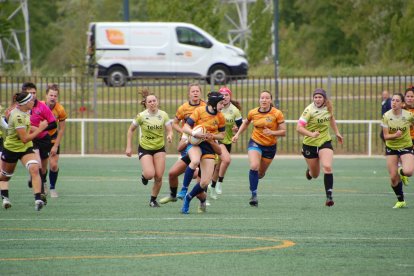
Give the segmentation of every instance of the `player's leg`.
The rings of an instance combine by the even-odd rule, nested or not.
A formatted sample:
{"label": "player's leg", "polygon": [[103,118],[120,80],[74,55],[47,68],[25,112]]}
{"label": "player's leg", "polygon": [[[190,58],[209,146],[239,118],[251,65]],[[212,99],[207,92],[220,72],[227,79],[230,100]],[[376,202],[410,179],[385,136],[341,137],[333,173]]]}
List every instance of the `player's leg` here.
{"label": "player's leg", "polygon": [[32,187],[35,199],[35,209],[36,211],[40,211],[46,203],[41,196],[41,190],[42,182],[40,174],[40,166],[38,160],[36,160],[36,154],[34,153],[30,153],[23,156],[22,155],[21,161],[22,163],[28,170],[32,180]]}
{"label": "player's leg", "polygon": [[219,156],[214,167],[214,170],[213,175],[211,180],[211,184],[208,187],[209,192],[210,190],[210,198],[215,199],[217,199],[217,193],[216,189],[217,181],[219,177],[220,163],[221,165],[221,159]]}
{"label": "player's leg", "polygon": [[147,155],[142,156],[140,160],[142,171],[142,177],[141,177],[143,181],[142,181],[144,185],[147,185],[149,180],[153,179],[155,174],[155,170],[153,160],[153,156],[149,154],[145,154]]}
{"label": "player's leg", "polygon": [[323,173],[324,173],[324,184],[326,195],[326,200],[325,205],[329,207],[333,206],[334,202],[332,197],[333,189],[333,183],[334,183],[332,166],[333,162],[333,150],[329,148],[324,148],[319,150],[319,158]]}
{"label": "player's leg", "polygon": [[5,161],[0,161],[0,192],[2,200],[2,207],[5,209],[11,208],[12,205],[10,200],[9,189],[9,181],[13,175],[17,162],[18,159],[14,159],[14,158],[11,159],[7,156],[11,154],[12,153],[8,151],[3,153],[4,154],[3,159],[4,157]]}
{"label": "player's leg", "polygon": [[165,170],[166,152],[164,151],[162,152],[158,152],[153,155],[154,168],[155,172],[154,179],[154,184],[152,190],[150,202],[150,206],[153,207],[159,207],[159,206],[156,200],[162,185],[162,178]]}
{"label": "player's leg", "polygon": [[218,179],[216,189],[217,194],[222,194],[222,182],[223,184],[225,174],[231,162],[231,158],[230,153],[227,146],[223,144],[220,145],[220,146],[222,150],[222,154],[220,156],[221,163],[218,165],[219,169]]}
{"label": "player's leg", "polygon": [[412,176],[413,175],[414,167],[414,157],[411,151],[408,153],[400,155],[401,165],[401,166],[402,167],[398,168],[398,173],[404,185],[408,185],[409,181],[408,178]]}
{"label": "player's leg", "polygon": [[393,155],[387,154],[386,157],[386,161],[388,172],[389,173],[391,186],[397,198],[397,202],[394,206],[393,208],[402,208],[406,206],[406,204],[404,200],[403,185],[403,184],[398,173],[398,169],[399,155],[395,154]]}
{"label": "player's leg", "polygon": [[[162,204],[165,204],[169,202],[173,202],[177,201],[177,191],[179,179],[178,180],[179,175],[183,174],[184,173],[186,168],[190,162],[189,156],[185,156],[176,161],[172,167],[170,169],[168,174],[170,191],[170,195],[161,199],[159,202]],[[187,159],[188,163],[186,161]]]}
{"label": "player's leg", "polygon": [[49,178],[50,192],[50,196],[54,198],[57,197],[58,197],[58,195],[56,191],[56,185],[58,177],[59,172],[59,168],[58,164],[60,156],[59,151],[60,151],[59,146],[56,154],[51,155],[49,158]]}
{"label": "player's leg", "polygon": [[184,197],[188,190],[188,188],[190,183],[193,178],[194,173],[197,167],[199,166],[202,153],[200,147],[198,146],[193,146],[189,149],[188,154],[191,161],[187,168],[186,168],[183,181],[183,185],[181,190],[177,197],[181,199],[183,199],[183,195]]}
{"label": "player's leg", "polygon": [[[210,181],[214,171],[214,162],[215,164],[214,158],[203,158],[200,163],[201,177],[200,182],[196,184],[193,188],[185,197],[183,202],[183,206],[181,210],[182,213],[187,214],[189,211],[190,200],[200,194],[204,194],[205,190],[207,187]],[[200,197],[201,204],[205,204],[205,199],[201,198]]]}
{"label": "player's leg", "polygon": [[258,205],[257,192],[259,180],[259,170],[261,161],[262,153],[260,150],[253,148],[248,150],[248,156],[250,169],[249,172],[249,186],[251,194],[251,197],[249,203],[252,206],[257,207]]}

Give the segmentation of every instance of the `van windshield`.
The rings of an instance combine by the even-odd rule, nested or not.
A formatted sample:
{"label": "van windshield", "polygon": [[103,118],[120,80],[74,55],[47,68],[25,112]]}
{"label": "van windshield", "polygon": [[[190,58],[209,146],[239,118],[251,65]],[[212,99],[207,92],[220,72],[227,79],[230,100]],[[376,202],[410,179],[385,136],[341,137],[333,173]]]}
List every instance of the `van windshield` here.
{"label": "van windshield", "polygon": [[206,48],[210,48],[212,47],[212,43],[205,37],[203,35],[192,29],[184,27],[177,27],[176,30],[177,38],[179,43],[184,44],[201,47]]}

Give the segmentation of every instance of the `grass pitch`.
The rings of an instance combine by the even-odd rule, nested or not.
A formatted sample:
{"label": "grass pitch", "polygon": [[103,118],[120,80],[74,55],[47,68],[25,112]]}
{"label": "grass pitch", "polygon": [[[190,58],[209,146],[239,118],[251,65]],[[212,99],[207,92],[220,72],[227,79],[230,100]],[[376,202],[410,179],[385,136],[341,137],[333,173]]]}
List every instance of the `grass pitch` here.
{"label": "grass pitch", "polygon": [[[222,195],[209,206],[206,214],[197,214],[198,199],[192,201],[189,215],[180,215],[181,201],[164,205],[160,208],[148,208],[151,185],[143,186],[139,180],[140,170],[138,158],[82,158],[62,157],[57,188],[60,198],[49,198],[48,205],[40,212],[34,212],[33,197],[26,184],[27,171],[20,165],[11,181],[10,196],[13,206],[10,210],[0,210],[0,270],[2,275],[59,275],[68,274],[87,275],[93,273],[99,275],[296,275],[414,275],[414,269],[414,184],[404,188],[408,209],[391,209],[397,200],[390,187],[384,159],[334,159],[334,194],[335,206],[330,208],[324,206],[323,174],[317,180],[307,181],[304,176],[305,164],[304,159],[290,159],[279,157],[274,160],[265,177],[259,184],[259,208],[249,207],[248,159],[234,159],[225,178]],[[164,177],[164,184],[159,199],[169,193],[167,177]],[[170,157],[167,161],[167,171],[176,159]]]}

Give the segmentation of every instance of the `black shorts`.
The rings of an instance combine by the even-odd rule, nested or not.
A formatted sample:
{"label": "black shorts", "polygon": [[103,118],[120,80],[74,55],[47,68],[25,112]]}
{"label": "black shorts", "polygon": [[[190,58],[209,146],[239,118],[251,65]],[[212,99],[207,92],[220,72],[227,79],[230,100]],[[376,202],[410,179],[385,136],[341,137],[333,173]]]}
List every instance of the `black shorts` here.
{"label": "black shorts", "polygon": [[[57,149],[57,150],[56,154],[60,154],[60,144]],[[51,149],[54,145],[54,142],[52,142],[52,146]]]}
{"label": "black shorts", "polygon": [[3,150],[3,139],[4,138],[0,137],[0,152],[4,151]]}
{"label": "black shorts", "polygon": [[388,148],[390,147],[385,147],[385,151],[387,156],[390,155],[395,155],[399,156],[407,154],[414,154],[414,151],[412,147],[405,148],[396,150],[394,149]]}
{"label": "black shorts", "polygon": [[302,146],[302,152],[303,156],[307,159],[310,159],[319,158],[319,150],[327,148],[333,150],[332,143],[331,145],[331,141],[328,141],[326,142],[320,146],[319,147],[306,145],[304,143]]}
{"label": "black shorts", "polygon": [[40,157],[43,161],[43,159],[47,159],[49,157],[50,151],[53,145],[51,141],[51,137],[48,135],[46,135],[46,136],[40,139],[35,138],[34,140],[33,138],[33,147],[35,150],[39,150]]}
{"label": "black shorts", "polygon": [[144,155],[150,155],[152,156],[159,152],[166,152],[165,149],[165,147],[163,147],[157,150],[149,150],[145,149],[140,146],[138,148],[138,155],[140,160]]}
{"label": "black shorts", "polygon": [[191,161],[188,154],[184,155],[186,156],[181,157],[181,160],[188,166],[191,162]]}
{"label": "black shorts", "polygon": [[4,148],[2,152],[1,159],[3,162],[10,163],[16,163],[25,155],[34,153],[33,147],[29,147],[25,152],[16,152],[10,151],[5,148]]}
{"label": "black shorts", "polygon": [[230,144],[219,143],[222,144],[226,147],[226,148],[229,153],[231,153],[232,146],[231,142]]}

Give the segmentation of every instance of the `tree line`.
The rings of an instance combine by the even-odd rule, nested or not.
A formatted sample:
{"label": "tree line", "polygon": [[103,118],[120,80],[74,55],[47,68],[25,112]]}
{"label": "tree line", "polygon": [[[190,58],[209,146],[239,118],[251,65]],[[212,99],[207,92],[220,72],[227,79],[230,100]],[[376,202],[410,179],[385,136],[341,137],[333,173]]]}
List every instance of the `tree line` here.
{"label": "tree line", "polygon": [[[414,0],[279,0],[279,62],[282,68],[301,68],[372,65],[387,66],[391,64],[413,65],[414,57]],[[71,66],[84,67],[86,44],[86,33],[89,22],[98,21],[123,21],[123,1],[103,0],[29,0],[30,28],[32,67],[34,72],[46,74],[60,74],[68,72]],[[227,42],[227,31],[232,27],[226,18],[225,13],[237,17],[234,5],[224,4],[219,0],[129,0],[130,21],[175,21],[192,23],[204,29],[223,42]],[[258,0],[248,6],[248,17],[251,30],[246,51],[251,67],[273,59],[272,52],[273,33],[272,26],[274,16],[273,9],[265,9],[266,4],[265,0]],[[15,1],[8,0],[0,2],[0,37],[9,37],[11,28],[23,28],[23,19],[7,21],[7,17],[16,6]],[[15,65],[7,65],[2,69],[11,73],[16,70]]]}

